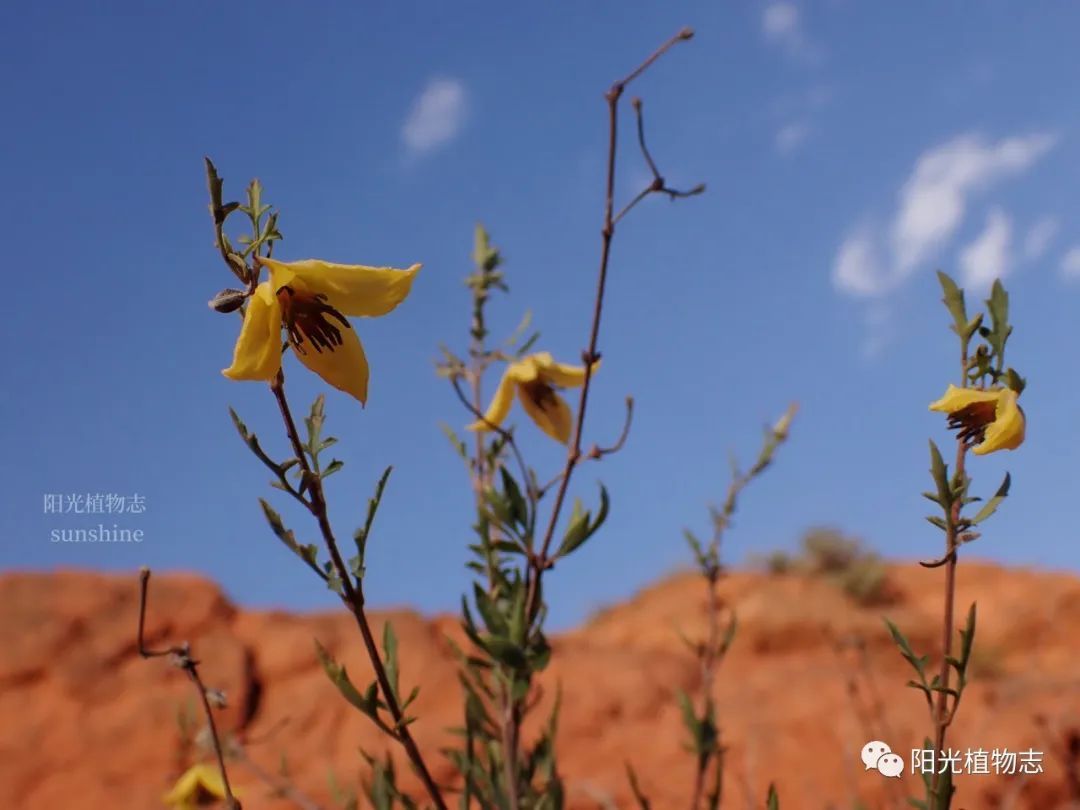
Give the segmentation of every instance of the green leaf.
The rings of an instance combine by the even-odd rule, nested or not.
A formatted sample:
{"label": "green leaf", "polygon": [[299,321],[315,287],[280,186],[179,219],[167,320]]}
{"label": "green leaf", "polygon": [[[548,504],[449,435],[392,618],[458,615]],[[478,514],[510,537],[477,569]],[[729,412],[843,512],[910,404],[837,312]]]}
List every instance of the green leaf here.
{"label": "green leaf", "polygon": [[707,558],[701,542],[694,533],[687,529],[683,529],[683,536],[690,548],[698,565],[704,569],[707,565]]}
{"label": "green leaf", "polygon": [[489,635],[491,634],[481,635],[481,645],[491,656],[495,660],[504,666],[512,670],[523,670],[526,664],[526,659],[521,648],[505,638]]}
{"label": "green leaf", "polygon": [[325,395],[319,394],[311,404],[309,415],[304,419],[307,432],[307,438],[306,449],[314,462],[317,458],[321,442],[321,434],[325,419]]}
{"label": "green leaf", "polygon": [[964,629],[960,630],[961,642],[961,649],[958,669],[962,675],[966,673],[967,666],[970,660],[976,628],[976,603],[972,603],[968,613],[966,624]]}
{"label": "green leaf", "polygon": [[207,177],[208,189],[211,200],[211,210],[220,209],[222,205],[223,198],[222,194],[223,190],[223,181],[209,157],[204,157],[205,168]]}
{"label": "green leaf", "polygon": [[596,532],[606,520],[610,509],[610,500],[606,489],[601,483],[600,488],[600,506],[595,520],[591,520],[591,513],[583,511],[580,501],[576,500],[567,528],[562,541],[556,552],[556,558],[563,557],[569,554],[578,548]]}
{"label": "green leaf", "polygon": [[927,694],[931,691],[929,686],[924,682],[920,682],[912,680],[908,680],[905,684],[905,686],[919,690]]}
{"label": "green leaf", "polygon": [[969,340],[982,328],[983,320],[983,314],[980,312],[975,315],[967,324],[963,332],[963,336],[965,340]]}
{"label": "green leaf", "polygon": [[491,517],[497,525],[510,529],[515,526],[512,511],[506,496],[494,488],[490,487],[484,491],[484,499]]}
{"label": "green leaf", "polygon": [[383,639],[384,665],[387,678],[390,684],[394,699],[400,703],[399,694],[399,674],[397,653],[398,649],[398,642],[391,623],[388,619],[384,625]]}
{"label": "green leaf", "polygon": [[646,797],[641,788],[635,770],[628,761],[625,765],[626,772],[631,791],[637,804],[638,810],[651,810],[651,801]]}
{"label": "green leaf", "polygon": [[603,524],[606,520],[608,516],[610,508],[610,499],[607,491],[603,484],[600,484],[600,506],[596,518],[593,522],[590,530],[590,534],[595,533]]}
{"label": "green leaf", "polygon": [[954,330],[961,336],[965,331],[968,324],[963,292],[951,277],[939,270],[937,275],[944,294],[943,301],[954,320]]}
{"label": "green leaf", "polygon": [[693,749],[696,754],[702,754],[702,735],[703,727],[701,722],[697,716],[690,697],[684,690],[680,689],[677,692],[677,699],[681,712],[684,725],[690,734],[693,742]]}
{"label": "green leaf", "polygon": [[349,678],[345,667],[339,664],[321,644],[318,640],[315,640],[316,652],[319,660],[324,670],[331,681],[337,688],[340,694],[353,706],[369,717],[376,718],[376,704],[357,690]]}
{"label": "green leaf", "polygon": [[474,581],[474,601],[487,629],[491,634],[502,637],[509,636],[509,629],[506,619],[500,612],[495,602],[480,583]]}
{"label": "green leaf", "polygon": [[530,325],[532,318],[532,314],[530,310],[526,310],[523,315],[522,319],[517,327],[505,342],[506,347],[511,347],[521,339]]}
{"label": "green leaf", "polygon": [[516,356],[520,358],[530,351],[539,339],[541,334],[538,332],[534,332],[520,345],[516,352]]}
{"label": "green leaf", "polygon": [[780,810],[780,806],[778,793],[774,783],[770,783],[768,790],[766,810]]}
{"label": "green leaf", "polygon": [[299,557],[324,580],[328,579],[326,573],[319,567],[317,558],[318,548],[313,544],[302,545],[296,541],[294,533],[285,527],[279,514],[272,508],[268,502],[260,498],[259,503],[266,519],[276,537],[288,548]]}
{"label": "green leaf", "polygon": [[925,678],[924,672],[925,658],[918,657],[911,648],[909,643],[897,626],[887,619],[883,619],[895,643],[901,651],[902,655],[913,667],[917,671],[921,678]]}
{"label": "green leaf", "polygon": [[1009,297],[1000,279],[995,279],[992,286],[990,297],[986,303],[995,327],[1004,326],[1008,324],[1009,301]]}
{"label": "green leaf", "polygon": [[454,430],[450,426],[445,423],[440,423],[439,427],[450,442],[454,449],[461,458],[468,459],[468,450],[466,444],[459,438]]}
{"label": "green leaf", "polygon": [[1008,495],[1011,484],[1011,476],[1007,472],[1002,483],[993,497],[988,500],[971,521],[973,525],[977,525],[984,521],[994,514],[1001,503]]}
{"label": "green leaf", "polygon": [[1005,375],[1006,385],[1018,394],[1022,393],[1026,387],[1026,380],[1022,377],[1011,367],[1006,370]]}
{"label": "green leaf", "polygon": [[354,539],[362,567],[365,556],[366,546],[374,520],[383,496],[388,480],[393,468],[389,465],[385,470],[377,483],[373,497],[369,499],[367,513],[364,526],[357,530],[354,534]]}
{"label": "green leaf", "polygon": [[500,466],[500,474],[503,486],[504,497],[509,508],[509,516],[512,522],[518,526],[525,528],[528,524],[528,508],[526,502],[516,481],[504,466]]}
{"label": "green leaf", "polygon": [[556,552],[556,557],[564,557],[579,547],[589,538],[589,514],[583,510],[580,500],[576,498],[570,519],[562,541]]}
{"label": "green leaf", "polygon": [[737,628],[737,616],[733,612],[729,623],[721,640],[718,650],[720,656],[725,655],[733,642]]}
{"label": "green leaf", "polygon": [[527,593],[527,588],[522,580],[514,584],[512,601],[509,608],[507,620],[507,629],[509,638],[514,644],[523,645],[525,641],[527,631],[526,612],[525,602]]}
{"label": "green leaf", "polygon": [[333,459],[326,469],[321,473],[321,477],[324,479],[340,470],[344,465],[344,463],[337,459]]}
{"label": "green leaf", "polygon": [[947,512],[953,503],[953,493],[948,481],[948,470],[941,453],[936,444],[931,439],[929,443],[931,458],[931,466],[930,470],[938,491],[938,501]]}
{"label": "green leaf", "polygon": [[474,234],[474,243],[473,260],[479,269],[489,273],[497,268],[501,262],[499,251],[491,245],[489,233],[479,222],[475,227]]}

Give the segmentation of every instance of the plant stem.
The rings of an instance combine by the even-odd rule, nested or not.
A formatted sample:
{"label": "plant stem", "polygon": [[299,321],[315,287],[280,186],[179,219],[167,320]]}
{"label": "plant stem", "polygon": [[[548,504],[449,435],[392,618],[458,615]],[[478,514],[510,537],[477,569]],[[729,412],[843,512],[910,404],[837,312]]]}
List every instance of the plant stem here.
{"label": "plant stem", "polygon": [[[707,587],[707,603],[708,635],[701,662],[702,678],[701,716],[706,717],[709,712],[718,659],[720,639],[720,602],[717,588],[719,577],[719,568],[712,568],[705,572]],[[691,810],[697,810],[705,787],[705,781],[710,763],[714,753],[704,749],[698,758],[693,792],[690,805]],[[716,755],[718,768],[723,766],[719,759],[723,756],[718,740]]]}
{"label": "plant stem", "polygon": [[150,569],[144,567],[140,571],[140,597],[137,636],[137,651],[144,658],[171,656],[179,668],[183,669],[197,690],[208,726],[212,743],[222,780],[227,807],[231,810],[241,810],[241,805],[233,794],[228,776],[223,749],[205,687],[197,670],[197,663],[191,656],[187,645],[156,651],[147,649],[144,642],[144,631]]}
{"label": "plant stem", "polygon": [[600,358],[597,350],[612,241],[615,233],[614,208],[618,105],[627,85],[639,76],[673,46],[693,37],[693,30],[685,28],[664,43],[626,77],[614,83],[605,95],[608,106],[608,138],[603,227],[601,231],[602,245],[588,346],[582,356],[585,372],[578,405],[573,435],[549,520],[539,553],[531,565],[526,600],[528,622],[534,620],[539,609],[538,599],[543,571],[550,567],[549,554],[555,530],[566,496],[572,473],[582,457],[581,445],[584,422],[592,378],[592,366]]}
{"label": "plant stem", "polygon": [[[934,713],[935,739],[935,757],[944,750],[947,729],[952,720],[953,709],[949,707],[949,695],[945,690],[949,689],[951,669],[949,659],[952,655],[956,579],[958,556],[958,526],[963,505],[961,497],[953,503],[949,529],[946,533],[946,552],[942,655],[939,677],[939,688]],[[935,766],[931,779],[931,793],[935,806],[932,810],[946,810],[951,802],[951,797],[938,795],[941,785],[940,774]],[[964,480],[967,444],[964,439],[958,437],[955,466],[955,475],[958,481]],[[966,383],[968,367],[968,351],[966,343],[962,341],[962,358],[961,387]]]}
{"label": "plant stem", "polygon": [[299,434],[284,392],[284,373],[280,370],[269,386],[277,402],[295,455],[299,460],[304,480],[310,493],[309,509],[317,521],[333,565],[342,585],[342,598],[354,617],[362,637],[385,703],[394,721],[394,737],[403,747],[431,799],[439,810],[446,810],[446,804],[407,725],[403,723],[404,716],[393,690],[380,655],[366,614],[362,580],[357,579],[354,586],[353,576],[342,558],[329,520],[321,478],[313,472],[300,439]]}
{"label": "plant stem", "polygon": [[[510,810],[519,810],[518,758],[519,750],[519,728],[521,712],[514,702],[510,685],[502,682],[499,687],[499,696],[503,753],[503,773]],[[482,413],[482,379],[484,368],[484,335],[483,300],[478,298],[474,304],[473,336],[470,348],[473,409],[478,413]],[[475,431],[475,466],[473,474],[473,486],[478,510],[483,508],[485,490],[490,484],[490,473],[485,462],[484,439],[482,431]],[[486,559],[489,593],[494,595],[497,584],[494,567],[496,562],[490,553]],[[476,295],[484,295],[481,290]]]}

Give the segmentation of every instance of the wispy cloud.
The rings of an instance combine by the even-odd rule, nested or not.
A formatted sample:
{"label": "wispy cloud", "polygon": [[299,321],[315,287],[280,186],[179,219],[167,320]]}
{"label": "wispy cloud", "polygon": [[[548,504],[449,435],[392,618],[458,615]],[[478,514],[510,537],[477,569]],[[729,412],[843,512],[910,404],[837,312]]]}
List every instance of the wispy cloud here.
{"label": "wispy cloud", "polygon": [[1060,228],[1060,224],[1057,218],[1050,216],[1046,216],[1034,223],[1026,233],[1023,248],[1023,256],[1026,261],[1037,261],[1045,255]]}
{"label": "wispy cloud", "polygon": [[[857,297],[880,298],[900,287],[943,250],[963,223],[970,200],[1004,179],[1027,171],[1052,148],[1056,139],[1051,134],[1037,133],[1007,138],[991,144],[976,134],[962,135],[927,151],[918,158],[911,174],[900,189],[897,207],[887,228],[867,224],[854,228],[839,248],[833,268],[833,282],[840,291]],[[996,237],[1000,238],[1001,226],[998,222]]]}
{"label": "wispy cloud", "polygon": [[784,156],[791,155],[802,145],[811,132],[809,124],[804,121],[795,121],[781,127],[776,133],[775,144],[777,151]]}
{"label": "wispy cloud", "polygon": [[1072,281],[1080,281],[1080,246],[1074,246],[1067,251],[1062,258],[1060,265],[1060,271],[1062,276],[1066,279]]}
{"label": "wispy cloud", "polygon": [[790,57],[805,61],[817,61],[821,56],[820,49],[811,43],[804,32],[800,10],[794,3],[783,0],[768,3],[763,12],[762,19],[762,31],[766,40],[782,48]]}
{"label": "wispy cloud", "polygon": [[1011,220],[1000,208],[994,208],[988,215],[984,229],[972,242],[963,249],[960,255],[961,278],[964,285],[982,291],[990,288],[994,280],[1004,278],[1012,268],[1013,262],[1011,251],[1013,228]]}
{"label": "wispy cloud", "polygon": [[866,328],[866,335],[862,344],[862,352],[864,359],[873,360],[880,356],[894,338],[897,331],[892,311],[886,304],[876,303],[870,306],[865,313],[864,317]]}
{"label": "wispy cloud", "polygon": [[467,95],[465,87],[460,80],[449,78],[434,78],[429,81],[415,101],[401,129],[402,141],[410,153],[415,156],[426,154],[451,141],[461,132],[467,116]]}

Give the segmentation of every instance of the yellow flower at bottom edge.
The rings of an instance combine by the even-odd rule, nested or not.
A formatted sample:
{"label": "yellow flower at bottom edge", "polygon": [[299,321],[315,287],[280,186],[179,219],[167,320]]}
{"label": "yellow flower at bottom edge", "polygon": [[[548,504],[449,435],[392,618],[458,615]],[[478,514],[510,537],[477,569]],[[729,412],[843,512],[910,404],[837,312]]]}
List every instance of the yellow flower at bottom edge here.
{"label": "yellow flower at bottom edge", "polygon": [[[556,363],[549,352],[539,352],[513,362],[506,369],[484,418],[469,425],[468,430],[482,431],[501,424],[509,414],[515,389],[527,414],[544,433],[565,445],[570,440],[572,429],[572,417],[569,405],[557,392],[558,388],[580,387],[584,383],[586,368]],[[599,360],[592,364],[593,374],[599,366]]]}
{"label": "yellow flower at bottom edge", "polygon": [[398,306],[409,294],[414,276],[422,266],[417,264],[405,270],[336,264],[312,259],[288,263],[261,257],[256,261],[269,270],[269,281],[259,284],[248,303],[231,366],[221,373],[233,380],[271,381],[281,368],[282,327],[286,328],[289,342],[302,363],[331,385],[366,403],[369,375],[369,368],[362,344],[346,317],[375,317],[385,315]]}
{"label": "yellow flower at bottom edge", "polygon": [[949,427],[960,429],[959,436],[967,442],[976,445],[971,452],[982,455],[1004,449],[1014,450],[1024,441],[1026,430],[1025,414],[1018,404],[1018,393],[1009,388],[983,390],[964,388],[949,385],[945,395],[940,399],[930,404],[929,410],[947,413],[949,417]]}
{"label": "yellow flower at bottom edge", "polygon": [[[164,803],[176,810],[190,810],[225,798],[226,794],[220,770],[216,764],[198,763],[187,770],[177,781],[170,792],[163,797]],[[234,790],[234,796],[239,796],[239,792]]]}

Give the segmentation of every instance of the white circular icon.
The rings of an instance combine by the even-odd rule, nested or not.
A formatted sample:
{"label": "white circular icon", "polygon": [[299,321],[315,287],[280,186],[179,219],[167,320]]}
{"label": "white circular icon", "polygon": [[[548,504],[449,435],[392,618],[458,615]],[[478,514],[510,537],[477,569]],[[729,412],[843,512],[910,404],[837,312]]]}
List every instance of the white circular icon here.
{"label": "white circular icon", "polygon": [[863,746],[861,753],[861,759],[865,766],[865,770],[876,769],[878,761],[883,755],[891,753],[891,747],[882,741],[870,741]]}
{"label": "white circular icon", "polygon": [[903,758],[899,755],[891,752],[881,755],[877,761],[876,766],[877,770],[883,775],[887,777],[891,777],[900,778],[904,770],[905,764]]}

